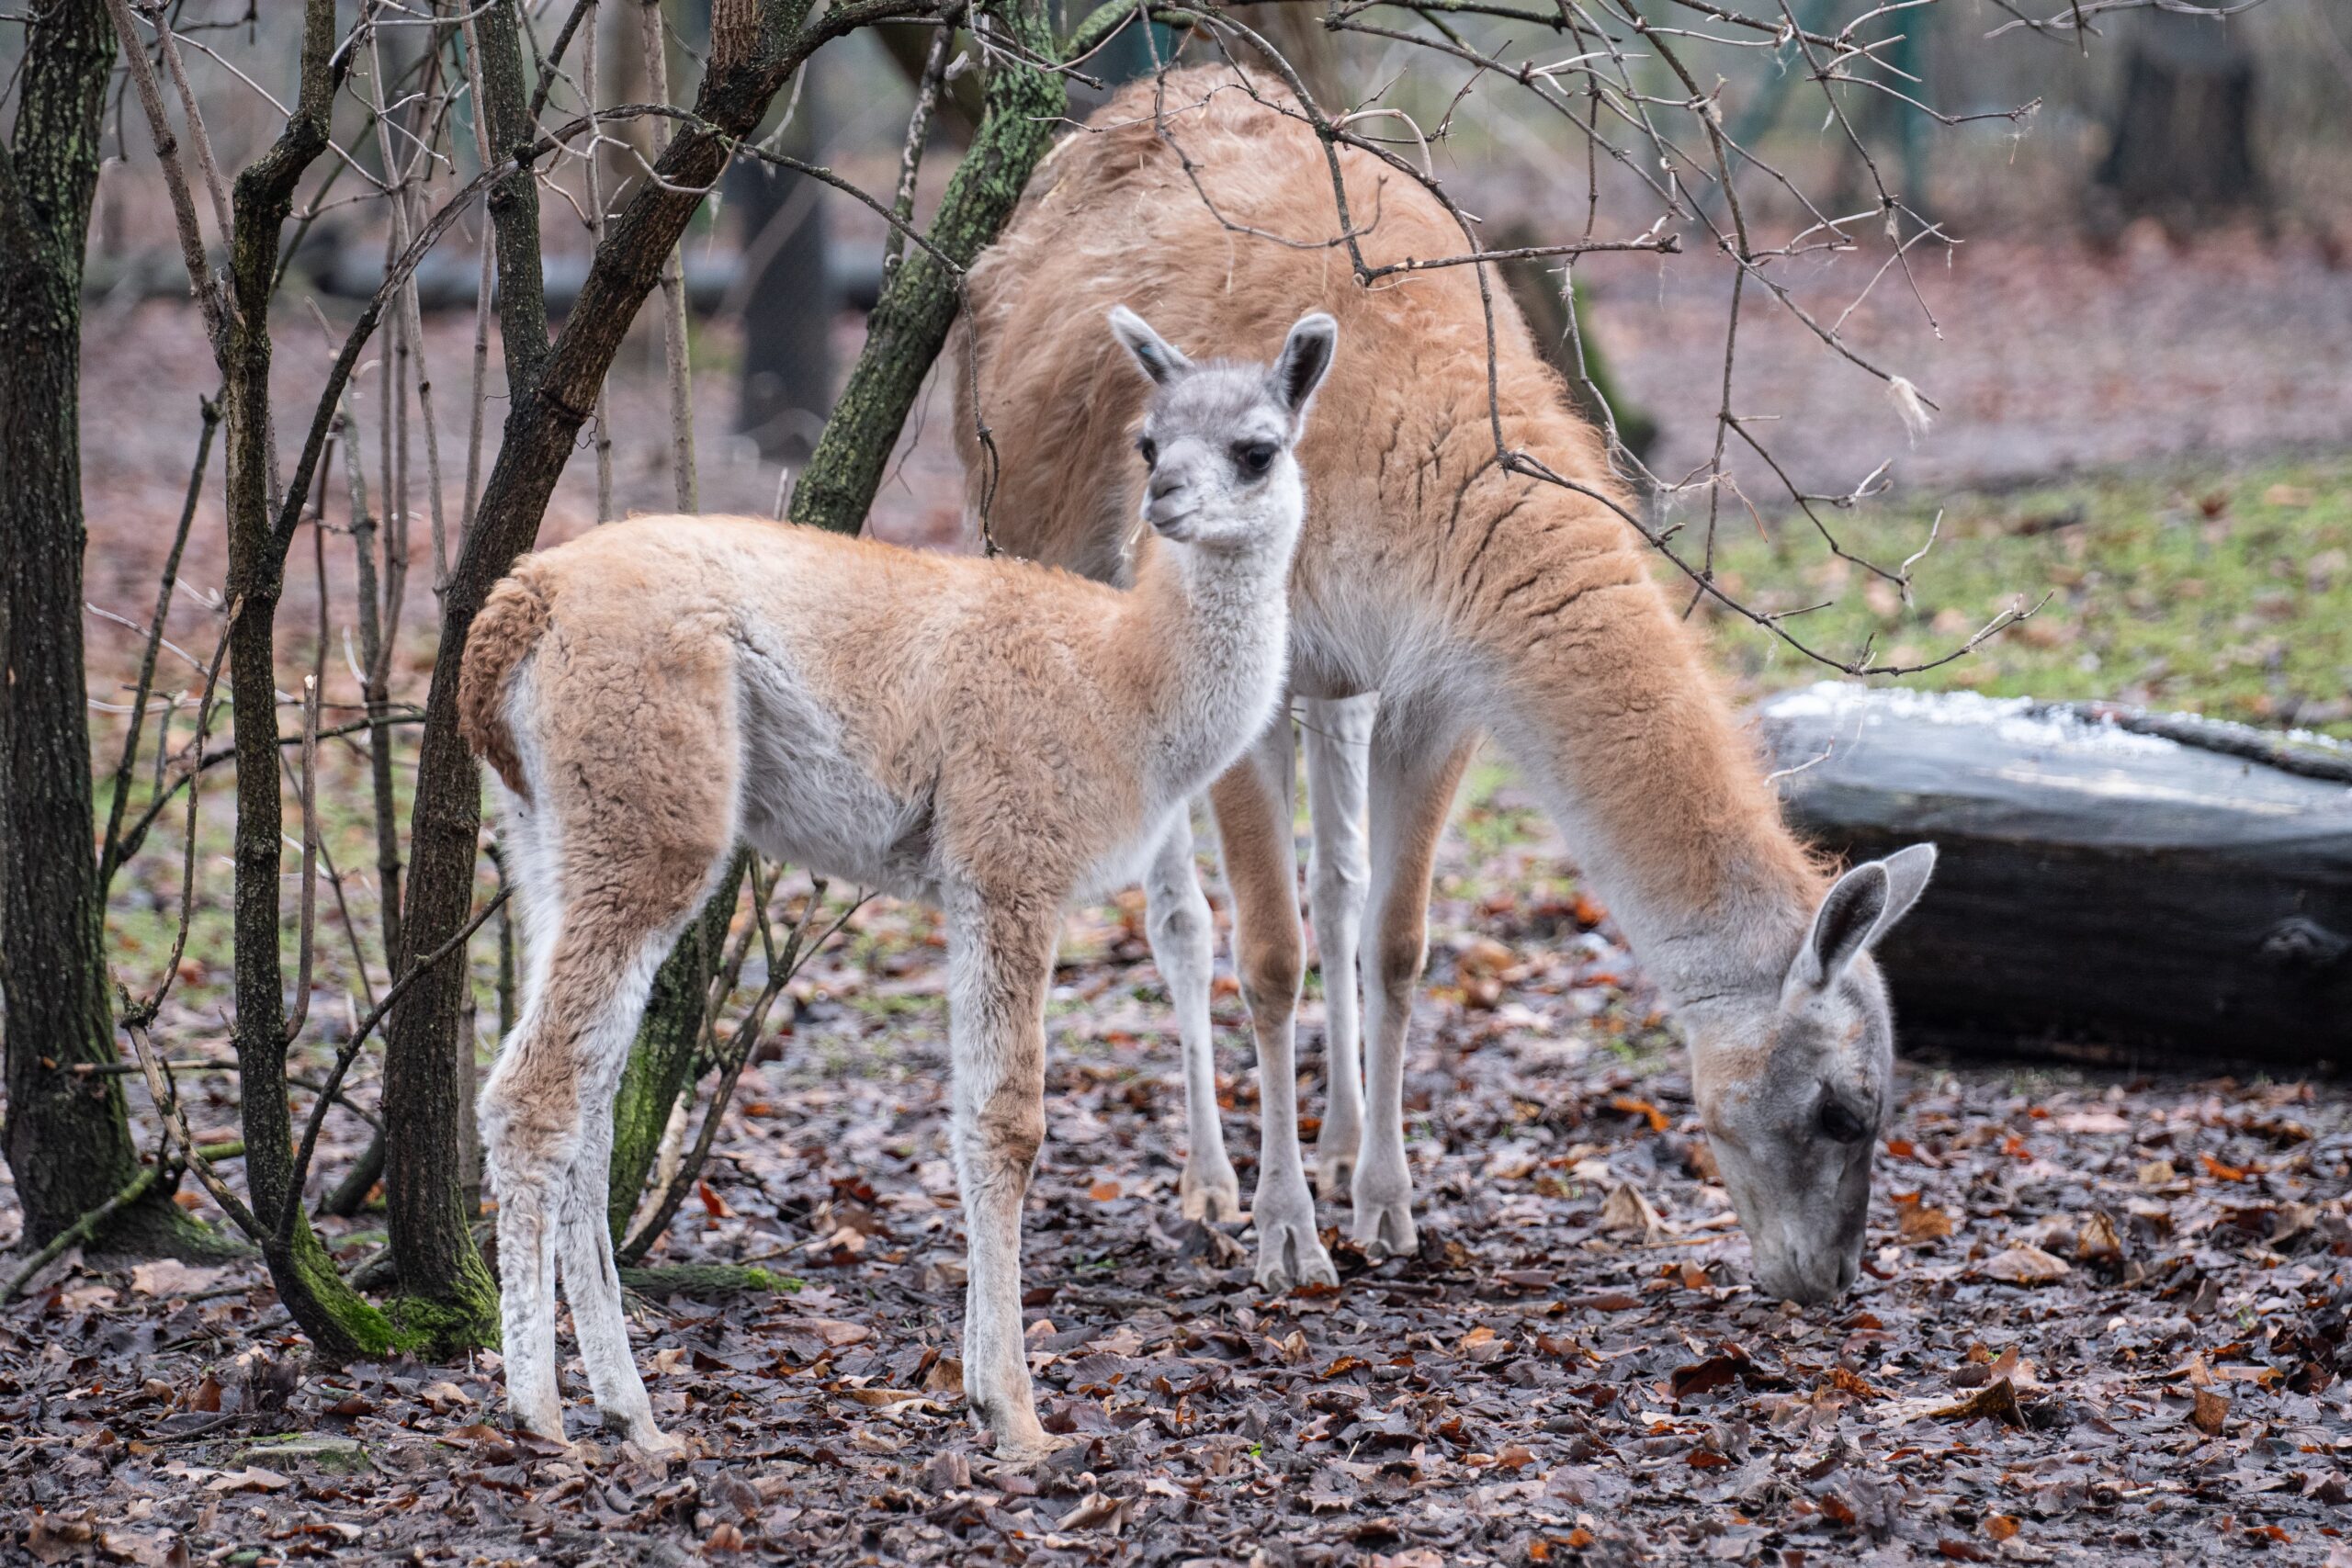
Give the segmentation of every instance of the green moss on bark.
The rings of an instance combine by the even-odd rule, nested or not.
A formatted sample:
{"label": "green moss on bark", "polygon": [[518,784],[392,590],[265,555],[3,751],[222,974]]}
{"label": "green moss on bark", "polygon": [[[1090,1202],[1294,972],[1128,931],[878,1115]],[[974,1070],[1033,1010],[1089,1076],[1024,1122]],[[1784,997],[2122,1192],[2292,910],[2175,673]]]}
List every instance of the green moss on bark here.
{"label": "green moss on bark", "polygon": [[622,1268],[618,1271],[622,1285],[644,1296],[658,1297],[679,1294],[699,1299],[747,1292],[797,1292],[803,1282],[797,1278],[752,1266],[704,1265],[675,1265],[649,1268]]}
{"label": "green moss on bark", "polygon": [[320,1239],[306,1222],[299,1222],[288,1245],[270,1248],[269,1264],[283,1300],[294,1290],[304,1297],[301,1309],[293,1313],[310,1335],[321,1357],[332,1362],[380,1358],[395,1352],[418,1350],[425,1341],[357,1294],[342,1278]]}
{"label": "green moss on bark", "polygon": [[495,1281],[478,1259],[433,1297],[401,1296],[388,1303],[384,1315],[399,1340],[398,1348],[428,1359],[454,1358],[480,1348],[497,1348],[501,1342],[499,1296]]}
{"label": "green moss on bark", "polygon": [[[793,493],[791,521],[849,534],[859,532],[914,400],[944,344],[961,302],[956,277],[930,251],[911,247],[869,317],[867,343]],[[950,179],[928,238],[957,267],[967,266],[1008,219],[1068,107],[1062,78],[999,52],[984,91],[985,116],[973,143]],[[1052,59],[1057,51],[1044,0],[1001,0],[986,7],[1034,58]]]}
{"label": "green moss on bark", "polygon": [[727,930],[748,862],[740,856],[699,918],[690,925],[658,973],[616,1100],[612,1159],[607,1181],[609,1226],[616,1245],[624,1240],[655,1164],[672,1111],[690,1090],[701,1046],[709,990],[721,964]]}

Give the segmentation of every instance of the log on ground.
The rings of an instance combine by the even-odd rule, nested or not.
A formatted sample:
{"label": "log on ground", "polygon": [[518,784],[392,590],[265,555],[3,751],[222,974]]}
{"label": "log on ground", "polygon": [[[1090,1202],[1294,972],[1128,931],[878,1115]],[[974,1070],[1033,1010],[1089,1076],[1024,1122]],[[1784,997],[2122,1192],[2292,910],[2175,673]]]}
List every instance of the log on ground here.
{"label": "log on ground", "polygon": [[2308,1071],[2352,1060],[2352,751],[2211,721],[2113,707],[1864,688],[1831,682],[1767,700],[1757,714],[1792,824],[1821,847],[1853,860],[1933,840],[1942,852],[1929,892],[1879,948],[1905,1040],[1965,1047],[2038,1048],[2120,1061],[2256,1061]]}

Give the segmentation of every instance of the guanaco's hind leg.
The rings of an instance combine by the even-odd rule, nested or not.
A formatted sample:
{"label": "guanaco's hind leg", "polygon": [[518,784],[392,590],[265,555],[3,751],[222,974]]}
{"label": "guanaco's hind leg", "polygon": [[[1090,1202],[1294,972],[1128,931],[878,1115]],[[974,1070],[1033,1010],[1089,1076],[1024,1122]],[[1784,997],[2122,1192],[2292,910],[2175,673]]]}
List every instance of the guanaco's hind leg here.
{"label": "guanaco's hind leg", "polygon": [[1174,813],[1146,875],[1147,929],[1154,959],[1167,987],[1177,1024],[1182,1057],[1189,1145],[1179,1186],[1182,1211],[1188,1218],[1216,1222],[1241,1217],[1238,1180],[1225,1146],[1218,1110],[1210,1001],[1214,960],[1214,932],[1211,912],[1198,879],[1188,809]]}
{"label": "guanaco's hind leg", "polygon": [[1310,914],[1317,945],[1326,1005],[1327,1102],[1317,1141],[1317,1179],[1322,1197],[1334,1201],[1351,1193],[1363,1121],[1359,1049],[1358,953],[1368,879],[1366,820],[1369,752],[1378,705],[1377,693],[1345,699],[1304,701],[1302,719],[1313,840],[1308,880]]}
{"label": "guanaco's hind leg", "polygon": [[[593,1378],[609,1356],[616,1328],[623,1366],[628,1359],[616,1283],[581,1269],[576,1235],[582,1169],[599,1143],[610,1145],[610,1100],[658,964],[679,922],[636,922],[631,941],[613,941],[607,911],[573,909],[556,942],[556,950],[481,1094],[478,1117],[497,1210],[503,1350],[509,1409],[518,1427],[562,1441],[554,1314],[559,1249],[566,1253],[564,1280]],[[647,1409],[639,1437],[658,1441]],[[605,926],[605,941],[587,933]]]}
{"label": "guanaco's hind leg", "polygon": [[650,1452],[673,1452],[677,1446],[658,1430],[632,1358],[607,1228],[605,1194],[612,1137],[612,1101],[656,971],[723,864],[724,849],[712,853],[710,873],[681,893],[648,906],[622,907],[597,898],[567,907],[556,950],[481,1095],[479,1117],[497,1210],[503,1326],[509,1408],[518,1426],[561,1441],[554,1314],[558,1259],[588,1377],[605,1419]]}
{"label": "guanaco's hind leg", "polygon": [[507,812],[529,952],[523,1011],[479,1098],[479,1122],[496,1199],[508,1404],[518,1426],[562,1440],[553,1315],[559,1256],[590,1377],[608,1420],[650,1449],[663,1446],[630,1359],[618,1288],[603,1226],[613,1099],[658,965],[716,883],[735,839],[741,761],[732,688],[723,646],[685,627],[663,628],[674,640],[650,650],[619,635],[570,637],[560,619],[543,637],[508,706],[530,794]]}
{"label": "guanaco's hind leg", "polygon": [[569,1301],[582,1359],[597,1405],[607,1426],[620,1431],[650,1453],[665,1457],[682,1451],[682,1445],[658,1429],[634,1359],[628,1333],[609,1225],[607,1197],[613,1135],[611,1100],[607,1098],[589,1103],[581,1154],[573,1166],[562,1212],[558,1244],[565,1297]]}
{"label": "guanaco's hind leg", "polygon": [[1413,998],[1425,963],[1427,908],[1435,849],[1463,773],[1475,749],[1475,738],[1400,737],[1385,722],[1376,728],[1370,756],[1370,908],[1376,926],[1366,989],[1366,1112],[1361,1158],[1353,1179],[1352,1239],[1374,1256],[1408,1253],[1419,1247],[1412,1214],[1412,1187],[1403,1145],[1402,1079],[1404,1053]]}
{"label": "guanaco's hind leg", "polygon": [[1282,715],[1213,788],[1227,876],[1234,902],[1237,965],[1257,1042],[1261,1126],[1260,1169],[1251,1208],[1259,1236],[1257,1282],[1272,1292],[1307,1282],[1337,1283],[1337,1272],[1317,1234],[1314,1199],[1306,1181],[1298,1140],[1294,1030],[1304,944],[1297,902],[1294,829],[1295,767],[1291,723]]}

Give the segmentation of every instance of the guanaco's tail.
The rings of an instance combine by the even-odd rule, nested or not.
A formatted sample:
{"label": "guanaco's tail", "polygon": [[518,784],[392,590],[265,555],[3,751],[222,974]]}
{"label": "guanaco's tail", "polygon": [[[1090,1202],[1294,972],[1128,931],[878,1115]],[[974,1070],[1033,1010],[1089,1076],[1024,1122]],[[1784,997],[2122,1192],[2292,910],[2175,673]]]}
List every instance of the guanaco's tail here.
{"label": "guanaco's tail", "polygon": [[530,793],[505,714],[506,683],[513,671],[533,649],[549,621],[549,605],[537,585],[524,574],[508,576],[497,583],[471,624],[462,661],[458,698],[460,732],[471,752],[486,761],[514,794],[527,800]]}

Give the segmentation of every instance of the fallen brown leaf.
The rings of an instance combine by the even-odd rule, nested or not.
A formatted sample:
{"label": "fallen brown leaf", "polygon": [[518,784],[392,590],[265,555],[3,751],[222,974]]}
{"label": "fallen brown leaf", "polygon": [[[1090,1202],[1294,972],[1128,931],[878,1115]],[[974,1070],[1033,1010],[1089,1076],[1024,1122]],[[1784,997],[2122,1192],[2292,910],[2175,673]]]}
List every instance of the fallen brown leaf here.
{"label": "fallen brown leaf", "polygon": [[1892,1194],[1896,1210],[1899,1234],[1905,1242],[1917,1244],[1947,1237],[1954,1234],[1958,1223],[1950,1213],[1923,1201],[1921,1192]]}
{"label": "fallen brown leaf", "polygon": [[1671,1395],[1677,1402],[1715,1390],[1734,1382],[1750,1369],[1751,1363],[1746,1353],[1734,1350],[1718,1354],[1702,1361],[1676,1369],[1670,1375],[1669,1385]]}
{"label": "fallen brown leaf", "polygon": [[[444,1380],[429,1384],[420,1391],[419,1395],[435,1414],[445,1415],[471,1405],[474,1402],[457,1383]],[[682,1357],[684,1352],[663,1352]]]}
{"label": "fallen brown leaf", "polygon": [[201,1292],[219,1283],[227,1272],[225,1269],[194,1267],[176,1259],[167,1258],[136,1265],[130,1272],[133,1293],[158,1298],[182,1297]]}
{"label": "fallen brown leaf", "polygon": [[2053,1283],[2071,1273],[2070,1266],[2063,1259],[2031,1245],[2018,1245],[1996,1255],[1983,1263],[1979,1271],[1990,1278],[2010,1283],[2029,1286]]}
{"label": "fallen brown leaf", "polygon": [[1646,1198],[1629,1183],[1620,1182],[1611,1188],[1604,1200],[1600,1219],[1600,1230],[1610,1234],[1638,1234],[1644,1240],[1655,1240],[1666,1232],[1664,1224]]}
{"label": "fallen brown leaf", "polygon": [[2009,1426],[2021,1427],[2026,1424],[2014,1385],[2007,1377],[1991,1382],[1961,1401],[1939,1404],[1931,1399],[1915,1403],[1928,1407],[1907,1410],[1900,1419],[1909,1419],[1920,1416],[1939,1420],[1962,1422],[1982,1418],[1995,1419]]}
{"label": "fallen brown leaf", "polygon": [[2245,1182],[2260,1172],[2260,1167],[2252,1165],[2242,1167],[2228,1164],[2201,1150],[2198,1158],[2207,1174],[2217,1179],[2232,1182]]}
{"label": "fallen brown leaf", "polygon": [[2104,1210],[2094,1210],[2085,1224],[2075,1250],[2076,1258],[2097,1265],[2111,1267],[2123,1261],[2124,1255],[2121,1240],[2112,1218]]}
{"label": "fallen brown leaf", "polygon": [[1098,1492],[1089,1493],[1056,1527],[1059,1531],[1106,1529],[1115,1535],[1125,1524],[1130,1509],[1130,1504]]}

